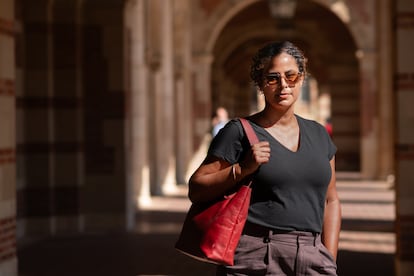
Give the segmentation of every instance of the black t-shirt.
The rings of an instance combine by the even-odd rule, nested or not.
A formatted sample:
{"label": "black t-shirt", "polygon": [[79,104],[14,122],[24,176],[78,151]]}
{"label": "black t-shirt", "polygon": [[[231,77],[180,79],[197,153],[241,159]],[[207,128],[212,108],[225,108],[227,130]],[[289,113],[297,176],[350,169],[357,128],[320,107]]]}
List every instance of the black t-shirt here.
{"label": "black t-shirt", "polygon": [[[271,149],[271,157],[268,163],[261,165],[254,178],[251,203],[249,210],[248,221],[274,229],[283,230],[293,230],[317,232],[321,232],[324,212],[326,191],[331,178],[331,172],[330,161],[336,153],[336,148],[324,127],[315,121],[305,119],[296,115],[300,131],[300,144],[297,152],[292,152],[281,144],[262,127],[254,123],[250,122],[260,141],[269,141]],[[232,164],[239,162],[250,147],[249,143],[239,120],[231,120],[215,137],[210,146],[208,154],[221,158]]]}

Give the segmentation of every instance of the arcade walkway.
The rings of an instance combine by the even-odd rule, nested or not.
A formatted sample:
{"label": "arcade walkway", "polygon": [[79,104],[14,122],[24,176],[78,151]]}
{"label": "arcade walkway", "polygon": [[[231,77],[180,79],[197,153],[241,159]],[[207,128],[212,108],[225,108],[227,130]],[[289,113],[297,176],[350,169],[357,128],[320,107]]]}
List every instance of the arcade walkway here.
{"label": "arcade walkway", "polygon": [[[115,276],[157,275],[200,276],[214,275],[214,266],[198,262],[176,252],[173,246],[189,203],[185,196],[186,190],[182,190],[171,196],[153,199],[152,203],[145,207],[137,215],[137,226],[135,232],[126,234],[122,233],[102,234],[50,238],[45,240],[20,245],[18,257],[20,276]],[[344,276],[394,276],[394,267],[395,237],[393,233],[394,212],[394,194],[391,186],[384,182],[376,182],[360,181],[349,175],[338,175],[338,188],[340,193],[343,209],[343,222],[338,259],[339,275]]]}

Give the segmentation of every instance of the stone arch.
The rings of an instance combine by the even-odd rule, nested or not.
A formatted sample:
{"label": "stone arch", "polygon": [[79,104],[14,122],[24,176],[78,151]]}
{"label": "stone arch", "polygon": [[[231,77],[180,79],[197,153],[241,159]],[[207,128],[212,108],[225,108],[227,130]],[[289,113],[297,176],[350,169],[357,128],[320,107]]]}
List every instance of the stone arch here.
{"label": "stone arch", "polygon": [[210,22],[213,24],[206,24],[207,26],[211,25],[213,27],[205,45],[205,52],[209,54],[212,50],[219,36],[221,31],[230,20],[238,13],[243,10],[247,7],[254,3],[260,0],[246,0],[239,2],[235,5],[226,0],[226,5],[222,5],[217,12],[217,16],[212,17],[211,21],[216,20],[216,22]]}
{"label": "stone arch", "polygon": [[[303,5],[311,6],[330,17],[341,30],[341,34],[345,34],[347,43],[350,47],[346,55],[342,54],[342,62],[352,61],[352,65],[342,67],[341,62],[337,60],[337,66],[331,66],[330,72],[347,77],[337,79],[333,76],[328,86],[324,85],[326,81],[322,77],[327,73],[323,71],[324,64],[332,64],[328,54],[323,54],[324,60],[320,60],[314,57],[320,57],[322,50],[312,49],[316,45],[312,39],[301,35],[291,36],[306,48],[310,50],[310,58],[313,62],[313,73],[321,80],[322,90],[334,93],[334,107],[337,113],[335,121],[337,126],[337,140],[341,149],[346,149],[339,158],[339,168],[346,170],[362,171],[363,175],[370,177],[376,177],[378,173],[376,166],[366,167],[366,156],[376,156],[378,152],[376,147],[377,139],[372,121],[375,111],[375,105],[361,111],[359,107],[369,103],[375,102],[372,83],[368,83],[368,78],[375,79],[371,70],[368,76],[364,66],[372,66],[376,64],[371,52],[364,49],[372,49],[375,41],[368,36],[369,28],[364,25],[364,20],[372,20],[372,18],[362,20],[363,9],[373,5],[370,1],[357,11],[354,10],[352,5],[362,5],[342,1],[332,2],[323,0],[314,0],[316,1],[298,2],[298,6]],[[266,1],[254,1],[248,0],[235,4],[230,1],[223,2],[208,17],[205,29],[200,33],[207,34],[207,43],[201,46],[195,45],[200,47],[198,52],[211,57],[211,75],[206,77],[211,79],[210,93],[217,89],[216,84],[221,82],[214,73],[220,66],[215,65],[220,58],[215,53],[215,48],[223,37],[223,33],[232,21],[245,11],[260,4],[267,5]],[[258,45],[259,42],[264,42],[269,35],[269,31],[265,29],[249,32],[247,29],[242,38],[238,36],[224,48],[219,49],[229,52],[237,51],[237,41],[249,40],[248,35],[256,36],[256,41],[250,38],[251,43]],[[319,35],[319,41],[325,40],[327,46],[331,45],[331,55],[337,46],[341,46],[340,37],[336,37],[335,31],[325,31],[325,37],[321,36],[316,28],[312,28],[314,22],[307,25],[303,23],[302,30],[309,31],[313,35]],[[237,111],[240,107],[233,107],[233,115],[241,115]],[[234,85],[232,89],[242,88],[245,83],[241,85]],[[365,136],[370,136],[368,144],[365,140]],[[213,108],[215,104],[213,98],[211,105]],[[369,22],[371,27],[376,22]],[[243,106],[244,111],[250,107]],[[366,95],[372,95],[368,100]],[[346,91],[352,92],[346,95]],[[227,83],[229,88],[232,84]]]}

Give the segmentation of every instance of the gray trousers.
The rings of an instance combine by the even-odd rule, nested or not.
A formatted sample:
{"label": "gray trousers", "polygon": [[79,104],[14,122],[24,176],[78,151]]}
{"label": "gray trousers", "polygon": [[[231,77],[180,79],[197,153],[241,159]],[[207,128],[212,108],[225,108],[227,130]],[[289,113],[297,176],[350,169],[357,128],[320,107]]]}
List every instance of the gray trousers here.
{"label": "gray trousers", "polygon": [[219,266],[217,270],[217,276],[230,275],[238,276],[245,275],[251,276],[258,275],[271,275],[306,276],[326,275],[337,276],[337,267],[333,257],[326,247],[322,244],[320,235],[307,232],[274,233],[270,230],[268,234],[259,233],[262,231],[250,231],[242,235],[237,249],[235,255],[235,262],[234,266]]}

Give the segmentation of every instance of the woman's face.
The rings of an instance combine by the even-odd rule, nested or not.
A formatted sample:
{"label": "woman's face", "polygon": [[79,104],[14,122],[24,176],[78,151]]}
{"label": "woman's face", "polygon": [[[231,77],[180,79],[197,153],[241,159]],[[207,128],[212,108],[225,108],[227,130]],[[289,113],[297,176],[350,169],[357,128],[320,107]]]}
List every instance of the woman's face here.
{"label": "woman's face", "polygon": [[301,87],[303,83],[303,75],[299,73],[299,69],[295,60],[292,56],[286,53],[282,53],[272,59],[268,72],[265,74],[263,82],[263,92],[266,102],[272,106],[279,109],[281,107],[290,107],[295,103],[299,95]]}

